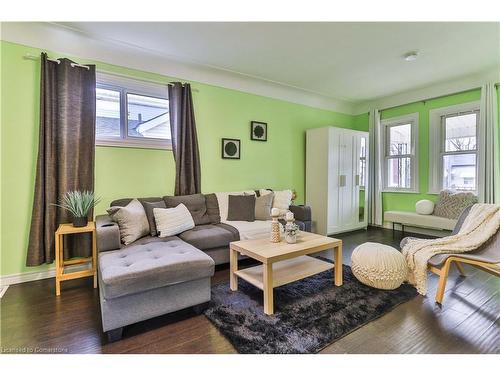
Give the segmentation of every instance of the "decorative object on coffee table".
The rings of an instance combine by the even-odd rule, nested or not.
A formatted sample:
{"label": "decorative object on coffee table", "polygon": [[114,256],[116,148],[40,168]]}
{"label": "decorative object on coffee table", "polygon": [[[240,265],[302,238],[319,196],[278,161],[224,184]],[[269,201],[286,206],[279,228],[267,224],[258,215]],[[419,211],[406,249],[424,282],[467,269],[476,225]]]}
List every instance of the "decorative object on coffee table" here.
{"label": "decorative object on coffee table", "polygon": [[240,141],[241,140],[237,139],[222,138],[222,158],[225,159],[240,159],[241,148]]}
{"label": "decorative object on coffee table", "polygon": [[284,233],[285,241],[290,244],[293,244],[297,242],[297,235],[299,231],[299,227],[296,223],[295,225],[294,214],[290,211],[285,214],[286,223]]}
{"label": "decorative object on coffee table", "polygon": [[[337,287],[342,285],[342,240],[305,232],[297,244],[271,243],[264,239],[236,241],[230,243],[230,288],[233,292],[238,290],[238,277],[261,289],[264,295],[264,313],[271,316],[274,312],[273,290],[277,287],[329,270],[334,269],[334,283]],[[243,254],[262,263],[261,265],[238,270],[238,253]],[[335,264],[306,255],[320,252],[325,250],[333,250]]]}
{"label": "decorative object on coffee table", "polygon": [[272,220],[271,227],[271,233],[270,240],[271,242],[276,243],[280,242],[281,238],[280,229],[280,224],[278,221],[279,213],[279,209],[275,208],[274,207],[271,211]]}
{"label": "decorative object on coffee table", "polygon": [[[62,281],[92,276],[94,288],[97,288],[96,253],[96,231],[94,222],[90,221],[84,226],[77,227],[70,223],[60,224],[55,234],[55,250],[56,272],[56,295],[60,296],[60,284]],[[64,259],[64,235],[74,235],[88,232],[92,233],[92,257],[70,259],[66,261]],[[90,269],[71,272],[66,272],[66,267],[90,263],[91,265]]]}
{"label": "decorative object on coffee table", "polygon": [[100,199],[95,197],[93,192],[89,191],[69,191],[64,194],[60,200],[58,204],[52,204],[70,212],[73,217],[73,227],[85,227],[88,222],[88,217],[89,211],[99,203]]}
{"label": "decorative object on coffee table", "polygon": [[251,121],[251,140],[262,141],[267,141],[267,123],[260,122],[256,121]]}
{"label": "decorative object on coffee table", "polygon": [[353,252],[351,258],[351,265],[352,271],[356,278],[362,283],[369,286],[380,289],[392,290],[398,288],[407,279],[408,271],[405,259],[401,252],[390,246],[371,242],[367,242],[358,246]]}

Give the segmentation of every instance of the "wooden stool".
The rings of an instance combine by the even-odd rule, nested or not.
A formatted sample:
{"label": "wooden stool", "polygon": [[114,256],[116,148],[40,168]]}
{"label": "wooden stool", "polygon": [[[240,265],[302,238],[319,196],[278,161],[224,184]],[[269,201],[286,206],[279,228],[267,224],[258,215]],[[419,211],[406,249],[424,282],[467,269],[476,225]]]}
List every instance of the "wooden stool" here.
{"label": "wooden stool", "polygon": [[[93,282],[94,288],[97,288],[96,254],[96,236],[95,223],[91,221],[84,227],[75,227],[70,223],[60,224],[55,234],[55,249],[56,271],[56,295],[60,296],[60,284],[62,281],[86,277],[93,276]],[[67,234],[89,233],[90,231],[92,234],[92,256],[90,257],[73,259],[64,261],[63,236]],[[64,274],[65,266],[73,266],[79,264],[85,264],[87,263],[91,263],[91,269],[80,271],[65,273]]]}

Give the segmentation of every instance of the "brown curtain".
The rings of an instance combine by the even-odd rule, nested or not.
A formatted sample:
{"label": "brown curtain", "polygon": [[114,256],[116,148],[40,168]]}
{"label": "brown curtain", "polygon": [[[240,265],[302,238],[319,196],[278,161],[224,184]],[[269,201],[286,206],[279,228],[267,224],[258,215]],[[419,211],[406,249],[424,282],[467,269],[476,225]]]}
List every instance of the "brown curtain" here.
{"label": "brown curtain", "polygon": [[[52,205],[66,192],[72,190],[93,190],[94,186],[95,120],[95,84],[95,66],[89,65],[89,69],[72,65],[72,61],[65,59],[59,59],[59,63],[47,60],[47,54],[41,53],[41,62],[39,145],[31,226],[26,265],[31,266],[54,262],[54,233],[60,223],[71,222],[71,216],[66,211]],[[65,236],[65,258],[91,255],[91,236],[83,235]]]}
{"label": "brown curtain", "polygon": [[173,153],[176,166],[175,191],[175,195],[185,195],[201,193],[201,171],[195,119],[192,99],[191,88],[189,84],[183,84],[179,82],[168,85],[170,123],[171,129]]}

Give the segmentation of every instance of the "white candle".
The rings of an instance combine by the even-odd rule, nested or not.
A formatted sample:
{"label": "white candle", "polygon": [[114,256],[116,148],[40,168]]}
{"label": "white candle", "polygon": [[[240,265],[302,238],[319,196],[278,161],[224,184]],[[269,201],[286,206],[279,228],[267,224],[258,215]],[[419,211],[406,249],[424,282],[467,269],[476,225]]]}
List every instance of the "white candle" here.
{"label": "white candle", "polygon": [[279,216],[279,209],[277,208],[272,208],[271,212],[271,216]]}
{"label": "white candle", "polygon": [[285,217],[287,221],[291,221],[294,220],[294,214],[290,211],[288,211],[285,216]]}

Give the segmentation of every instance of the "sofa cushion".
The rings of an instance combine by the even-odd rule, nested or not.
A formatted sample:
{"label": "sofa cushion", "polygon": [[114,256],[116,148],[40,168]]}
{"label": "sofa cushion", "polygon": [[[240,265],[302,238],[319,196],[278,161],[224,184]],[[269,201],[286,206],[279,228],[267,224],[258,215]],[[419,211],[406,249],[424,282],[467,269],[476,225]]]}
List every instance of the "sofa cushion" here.
{"label": "sofa cushion", "polygon": [[231,231],[228,225],[220,224],[215,225],[211,224],[203,225],[197,226],[180,234],[179,237],[186,242],[201,250],[212,249],[212,248],[228,246],[230,242],[239,240],[239,236],[237,230]]}
{"label": "sofa cushion", "polygon": [[469,206],[478,202],[478,197],[471,192],[456,192],[452,190],[442,190],[439,196],[439,200],[435,206],[433,213],[433,215],[444,217],[450,219],[457,220],[464,209]]}
{"label": "sofa cushion", "polygon": [[256,197],[255,202],[255,220],[271,220],[271,211],[274,197],[274,193],[270,193],[272,194],[267,194]]}
{"label": "sofa cushion", "polygon": [[106,252],[99,255],[99,270],[102,282],[101,288],[105,298],[109,299],[141,292],[165,286],[213,276],[214,272],[214,261],[206,254],[176,237],[171,237],[168,241],[154,242],[142,245],[135,245],[119,250]]}
{"label": "sofa cushion", "polygon": [[228,202],[228,210],[227,221],[246,221],[253,222],[255,219],[255,203],[256,199],[255,195],[229,195]]}
{"label": "sofa cushion", "polygon": [[205,194],[205,195],[207,214],[209,217],[212,224],[218,224],[222,221],[221,220],[218,202],[216,194],[212,193],[210,194]]}
{"label": "sofa cushion", "polygon": [[384,221],[394,222],[410,226],[424,227],[426,228],[448,230],[453,230],[458,220],[454,220],[434,215],[421,215],[414,212],[396,211],[384,211]]}
{"label": "sofa cushion", "polygon": [[120,231],[120,240],[126,245],[148,234],[149,232],[149,224],[143,205],[136,199],[134,199],[124,207],[118,206],[112,206],[107,211],[113,220],[118,224]]}
{"label": "sofa cushion", "polygon": [[[112,201],[109,206],[122,206],[122,207],[127,205],[135,198],[123,198]],[[145,198],[137,198],[141,203],[148,202],[154,202],[163,201],[162,197],[147,197]]]}
{"label": "sofa cushion", "polygon": [[155,220],[153,210],[155,208],[166,208],[166,204],[162,199],[161,201],[153,202],[140,202],[143,204],[147,218],[149,223],[150,231],[150,235],[153,236],[157,236],[158,234]]}
{"label": "sofa cushion", "polygon": [[194,195],[174,196],[164,196],[163,198],[166,204],[167,208],[172,208],[177,206],[181,203],[185,205],[191,214],[193,218],[195,225],[200,225],[207,224],[211,223],[211,219],[207,213],[206,200],[204,194],[192,194]]}
{"label": "sofa cushion", "polygon": [[173,208],[153,208],[153,212],[159,237],[163,237],[172,236],[193,228],[195,225],[192,217],[185,205],[181,203],[177,206]]}

